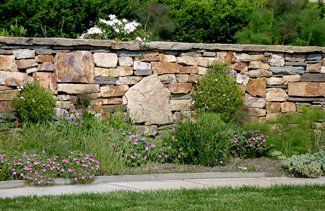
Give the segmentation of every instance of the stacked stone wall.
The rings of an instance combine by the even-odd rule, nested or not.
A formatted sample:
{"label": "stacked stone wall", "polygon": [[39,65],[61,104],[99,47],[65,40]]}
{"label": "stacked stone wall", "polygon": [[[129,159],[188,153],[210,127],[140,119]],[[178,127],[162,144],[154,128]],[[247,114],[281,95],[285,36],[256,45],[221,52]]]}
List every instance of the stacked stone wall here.
{"label": "stacked stone wall", "polygon": [[237,83],[245,93],[246,117],[248,121],[262,122],[268,119],[275,118],[281,113],[296,112],[300,106],[320,106],[324,103],[325,91],[325,47],[305,47],[283,46],[208,44],[202,44],[159,42],[142,43],[93,40],[54,39],[48,38],[10,38],[0,37],[0,122],[4,122],[6,117],[14,118],[14,110],[12,106],[12,100],[18,92],[18,88],[30,81],[38,80],[40,84],[50,90],[56,99],[56,110],[59,115],[64,110],[74,110],[78,94],[85,93],[91,96],[91,110],[97,113],[105,113],[119,108],[128,112],[130,118],[138,124],[161,126],[179,122],[181,114],[190,115],[192,106],[191,94],[196,84],[207,72],[208,66],[215,62],[229,64],[231,71]]}

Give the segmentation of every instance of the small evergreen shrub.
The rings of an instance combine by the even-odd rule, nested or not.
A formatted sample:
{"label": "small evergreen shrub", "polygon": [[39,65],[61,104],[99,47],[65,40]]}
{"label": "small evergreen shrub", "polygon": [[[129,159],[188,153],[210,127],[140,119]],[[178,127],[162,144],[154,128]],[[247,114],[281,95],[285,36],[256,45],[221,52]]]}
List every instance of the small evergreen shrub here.
{"label": "small evergreen shrub", "polygon": [[282,166],[288,173],[288,174],[292,175],[296,177],[303,177],[314,178],[320,176],[324,173],[325,167],[325,151],[322,151],[312,154],[294,155],[288,158],[282,162]]}
{"label": "small evergreen shrub", "polygon": [[235,82],[235,81],[230,78],[227,73],[228,67],[224,65],[216,64],[210,67],[207,74],[201,79],[196,87],[196,89],[192,96],[193,98],[195,109],[202,111],[207,112],[219,113],[223,121],[228,122],[234,119],[234,118],[239,111],[240,107],[243,103],[243,98],[242,93],[240,89]]}
{"label": "small evergreen shrub", "polygon": [[50,120],[54,114],[55,100],[52,95],[51,92],[40,86],[37,82],[32,82],[34,83],[29,83],[22,87],[18,95],[14,98],[13,103],[16,112],[18,117],[21,122],[45,122]]}

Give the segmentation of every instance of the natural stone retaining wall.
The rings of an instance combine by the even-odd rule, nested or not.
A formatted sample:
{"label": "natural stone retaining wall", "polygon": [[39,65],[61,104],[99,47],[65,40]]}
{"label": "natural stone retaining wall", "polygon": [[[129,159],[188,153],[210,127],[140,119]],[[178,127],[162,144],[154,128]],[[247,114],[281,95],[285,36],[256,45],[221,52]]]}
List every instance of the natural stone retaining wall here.
{"label": "natural stone retaining wall", "polygon": [[280,113],[295,112],[301,105],[318,106],[324,102],[325,92],[325,47],[264,46],[258,45],[200,44],[162,42],[139,43],[127,42],[118,43],[113,41],[40,38],[10,38],[0,37],[0,118],[13,118],[12,100],[17,93],[19,87],[33,80],[39,80],[41,85],[51,90],[57,101],[56,106],[57,113],[60,114],[62,109],[75,109],[76,95],[82,93],[87,93],[92,97],[91,108],[94,112],[103,113],[114,110],[117,106],[127,111],[132,120],[139,124],[160,126],[177,122],[182,111],[185,115],[189,115],[192,107],[191,94],[195,85],[207,71],[208,66],[214,62],[226,63],[230,65],[232,74],[245,93],[246,114],[247,120],[260,121],[277,117]]}

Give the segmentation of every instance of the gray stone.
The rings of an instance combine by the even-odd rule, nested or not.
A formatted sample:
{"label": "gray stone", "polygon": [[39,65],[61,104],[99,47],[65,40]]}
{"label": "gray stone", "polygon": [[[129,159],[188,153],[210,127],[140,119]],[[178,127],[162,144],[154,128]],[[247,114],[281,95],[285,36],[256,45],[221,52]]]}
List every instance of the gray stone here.
{"label": "gray stone", "polygon": [[153,137],[157,135],[158,133],[158,126],[156,125],[152,125],[150,126],[135,126],[135,128],[143,132],[143,134],[148,135]]}
{"label": "gray stone", "polygon": [[307,66],[307,63],[303,62],[286,62],[285,65],[288,66]]}
{"label": "gray stone", "polygon": [[100,91],[99,86],[98,84],[58,84],[57,87],[58,92],[63,92],[69,94],[80,94],[84,93],[88,94],[93,93],[97,93]]}
{"label": "gray stone", "polygon": [[159,77],[162,83],[167,84],[172,83],[176,83],[176,78],[175,74],[163,74],[165,75],[160,75]]}
{"label": "gray stone", "polygon": [[272,76],[272,72],[264,69],[258,69],[254,70],[250,70],[248,73],[248,76],[253,78],[266,77],[270,77]]}
{"label": "gray stone", "polygon": [[9,112],[0,112],[0,119],[13,120],[17,119],[16,118],[15,113]]}
{"label": "gray stone", "polygon": [[139,83],[135,85],[128,90],[125,95],[127,99],[128,103],[127,108],[129,115],[132,120],[137,123],[143,123],[146,125],[162,125],[172,123],[172,114],[169,106],[170,92],[164,86],[157,75],[152,75],[142,79]]}
{"label": "gray stone", "polygon": [[275,54],[271,55],[271,56],[269,60],[269,64],[272,66],[275,66],[280,67],[284,66],[285,63],[284,56],[283,54]]}
{"label": "gray stone", "polygon": [[120,67],[121,66],[133,66],[133,58],[131,57],[119,57],[118,62]]}
{"label": "gray stone", "polygon": [[143,76],[152,75],[153,71],[150,69],[146,69],[144,70],[136,70],[135,69],[134,74],[138,76]]}
{"label": "gray stone", "polygon": [[134,70],[151,70],[151,64],[146,62],[136,61],[134,61]]}
{"label": "gray stone", "polygon": [[290,97],[289,96],[288,101],[297,102],[314,102],[321,101],[325,98],[311,97]]}
{"label": "gray stone", "polygon": [[325,82],[325,74],[305,74],[300,77],[300,81],[305,82]]}
{"label": "gray stone", "polygon": [[171,97],[172,100],[182,100],[191,99],[191,94],[172,94]]}
{"label": "gray stone", "polygon": [[17,49],[19,50],[15,50],[13,51],[13,55],[14,55],[16,59],[24,59],[35,58],[35,50],[23,49]]}
{"label": "gray stone", "polygon": [[321,54],[308,54],[306,61],[321,61],[322,57]]}
{"label": "gray stone", "polygon": [[298,66],[296,67],[290,66],[286,66],[284,67],[271,67],[270,70],[275,74],[294,75],[297,74],[304,74],[305,67]]}
{"label": "gray stone", "polygon": [[95,77],[95,82],[96,84],[105,85],[113,85],[117,84],[117,78],[108,77],[104,77],[99,76]]}
{"label": "gray stone", "polygon": [[244,84],[242,85],[247,86],[248,82],[250,78],[246,75],[240,74],[235,75],[237,76],[236,81],[236,83],[240,84]]}
{"label": "gray stone", "polygon": [[54,53],[52,49],[51,49],[40,48],[35,50],[36,52],[36,54],[41,55],[50,55]]}
{"label": "gray stone", "polygon": [[117,55],[120,57],[143,57],[144,55],[145,54],[141,51],[117,51]]}
{"label": "gray stone", "polygon": [[265,98],[260,98],[254,97],[248,94],[245,94],[245,105],[249,107],[258,108],[265,108],[266,104],[266,102]]}

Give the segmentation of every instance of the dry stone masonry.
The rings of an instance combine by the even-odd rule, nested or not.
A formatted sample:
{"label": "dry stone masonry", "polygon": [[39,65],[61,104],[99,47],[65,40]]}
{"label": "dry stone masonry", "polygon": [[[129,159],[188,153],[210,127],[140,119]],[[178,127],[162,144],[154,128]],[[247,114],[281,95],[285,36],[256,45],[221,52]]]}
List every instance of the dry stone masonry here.
{"label": "dry stone masonry", "polygon": [[241,88],[245,97],[246,115],[247,121],[263,122],[268,119],[276,118],[280,113],[297,112],[300,106],[320,106],[324,104],[325,90],[325,47],[264,46],[260,45],[200,44],[163,42],[138,43],[134,42],[120,42],[97,40],[84,40],[36,38],[10,38],[0,37],[0,126],[4,125],[5,120],[15,118],[12,100],[18,92],[18,88],[31,81],[38,80],[42,86],[50,90],[56,99],[56,110],[58,115],[64,110],[71,110],[75,108],[77,94],[85,93],[91,95],[91,110],[102,115],[118,108],[127,111],[129,117],[152,134],[156,134],[158,127],[178,122],[182,116],[190,116],[193,108],[191,94],[201,77],[206,74],[209,66],[215,62],[228,64],[236,82]]}

